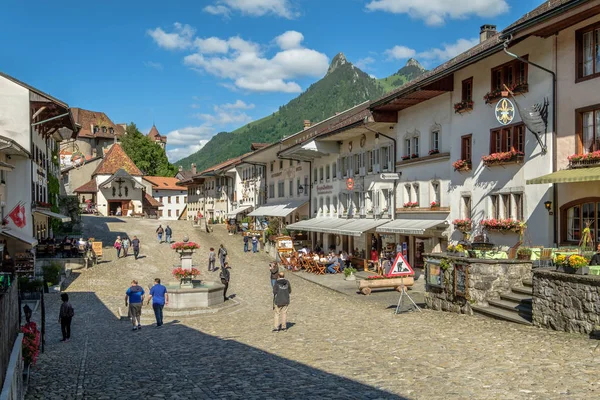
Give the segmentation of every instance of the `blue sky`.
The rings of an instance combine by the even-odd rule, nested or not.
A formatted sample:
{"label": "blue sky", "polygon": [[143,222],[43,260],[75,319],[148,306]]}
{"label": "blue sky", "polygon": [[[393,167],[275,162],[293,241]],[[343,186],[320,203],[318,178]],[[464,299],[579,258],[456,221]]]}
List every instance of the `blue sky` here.
{"label": "blue sky", "polygon": [[467,49],[478,41],[479,27],[483,24],[496,24],[500,30],[543,2],[539,0],[248,0],[157,1],[53,2],[8,0],[0,13],[0,70],[51,94],[73,106],[104,112],[115,122],[135,122],[146,134],[154,122],[161,133],[169,136],[168,155],[173,162],[197,150],[218,131],[231,130],[272,113],[325,74],[330,61],[339,52],[368,73],[379,78],[393,74],[413,56],[429,69]]}

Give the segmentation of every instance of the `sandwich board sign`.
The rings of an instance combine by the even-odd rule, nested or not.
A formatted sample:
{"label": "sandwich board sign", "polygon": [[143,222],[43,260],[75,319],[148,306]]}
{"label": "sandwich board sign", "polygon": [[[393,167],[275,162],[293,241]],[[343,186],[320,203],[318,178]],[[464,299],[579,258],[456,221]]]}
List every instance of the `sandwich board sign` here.
{"label": "sandwich board sign", "polygon": [[390,270],[386,276],[389,277],[397,277],[410,276],[414,275],[414,272],[410,265],[406,260],[402,253],[398,253]]}

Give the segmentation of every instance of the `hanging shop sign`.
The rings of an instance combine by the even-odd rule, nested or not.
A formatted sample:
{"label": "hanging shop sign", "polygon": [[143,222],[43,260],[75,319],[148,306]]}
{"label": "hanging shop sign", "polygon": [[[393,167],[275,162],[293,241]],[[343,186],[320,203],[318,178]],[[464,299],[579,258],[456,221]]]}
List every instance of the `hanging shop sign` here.
{"label": "hanging shop sign", "polygon": [[398,173],[381,173],[380,175],[380,179],[385,180],[396,180],[400,179],[400,174]]}
{"label": "hanging shop sign", "polygon": [[495,115],[498,122],[503,125],[507,125],[511,123],[514,119],[515,115],[515,107],[511,100],[507,98],[502,98],[497,102],[495,109]]}
{"label": "hanging shop sign", "polygon": [[346,181],[346,186],[348,190],[353,190],[354,188],[354,179],[352,178],[348,178]]}
{"label": "hanging shop sign", "polygon": [[414,271],[410,265],[401,253],[397,254],[392,267],[386,277],[405,276],[410,276],[414,275]]}

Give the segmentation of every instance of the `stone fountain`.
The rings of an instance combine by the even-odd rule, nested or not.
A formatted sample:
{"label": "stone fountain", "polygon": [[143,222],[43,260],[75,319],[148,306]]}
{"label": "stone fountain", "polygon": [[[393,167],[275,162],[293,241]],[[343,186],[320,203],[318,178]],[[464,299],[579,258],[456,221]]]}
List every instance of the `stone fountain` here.
{"label": "stone fountain", "polygon": [[[170,282],[166,285],[169,295],[169,303],[166,307],[166,310],[189,310],[199,308],[205,308],[220,304],[224,302],[223,295],[224,285],[219,282],[204,280],[200,280],[198,275],[187,278],[183,278],[178,281]],[[179,254],[181,268],[188,271],[193,271],[193,255],[198,247],[195,243],[189,242],[189,238],[185,236],[182,243],[176,243],[172,246]]]}

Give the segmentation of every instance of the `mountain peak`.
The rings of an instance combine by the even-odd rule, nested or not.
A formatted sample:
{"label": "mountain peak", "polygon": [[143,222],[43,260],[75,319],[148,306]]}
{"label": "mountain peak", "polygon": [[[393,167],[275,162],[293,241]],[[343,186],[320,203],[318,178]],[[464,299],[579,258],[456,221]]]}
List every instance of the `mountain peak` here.
{"label": "mountain peak", "polygon": [[329,67],[327,74],[329,75],[339,67],[347,63],[349,63],[348,62],[345,56],[342,52],[339,52],[333,59]]}
{"label": "mountain peak", "polygon": [[411,67],[415,67],[421,70],[421,71],[425,71],[425,69],[416,59],[412,58],[410,58],[407,62],[405,66],[408,67],[413,66]]}

